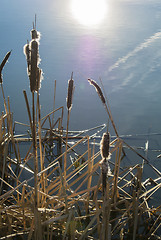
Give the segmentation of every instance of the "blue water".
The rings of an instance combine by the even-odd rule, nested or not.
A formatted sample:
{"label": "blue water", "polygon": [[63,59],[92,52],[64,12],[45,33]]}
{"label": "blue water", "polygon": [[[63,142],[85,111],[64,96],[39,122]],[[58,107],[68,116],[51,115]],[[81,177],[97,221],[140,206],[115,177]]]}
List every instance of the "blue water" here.
{"label": "blue water", "polygon": [[158,1],[143,1],[124,0],[107,1],[108,7],[108,12],[103,22],[99,26],[92,28],[88,28],[78,23],[73,17],[70,11],[69,5],[70,1],[61,0],[57,1],[47,0],[30,0],[26,1],[18,0],[11,1],[9,0],[1,1],[0,14],[0,25],[1,29],[0,46],[0,59],[2,60],[7,51],[12,50],[12,54],[9,61],[3,72],[5,94],[10,96],[11,106],[15,120],[23,122],[28,122],[25,106],[25,103],[22,91],[25,89],[30,100],[29,81],[26,72],[26,61],[23,52],[23,47],[27,40],[30,40],[30,32],[35,13],[37,14],[37,28],[41,33],[40,47],[41,67],[44,73],[44,79],[42,83],[41,92],[42,116],[46,114],[52,110],[54,87],[54,80],[57,79],[57,85],[56,106],[66,106],[67,82],[71,75],[72,70],[74,72],[75,88],[70,124],[70,129],[83,129],[91,127],[107,122],[107,115],[93,87],[88,84],[87,77],[93,78],[99,83],[99,77],[101,77],[111,108],[114,120],[119,133],[121,134],[136,133],[147,133],[151,128],[151,132],[161,132],[161,113],[160,109],[161,101],[161,73],[161,35],[160,31],[161,21],[161,3]]}

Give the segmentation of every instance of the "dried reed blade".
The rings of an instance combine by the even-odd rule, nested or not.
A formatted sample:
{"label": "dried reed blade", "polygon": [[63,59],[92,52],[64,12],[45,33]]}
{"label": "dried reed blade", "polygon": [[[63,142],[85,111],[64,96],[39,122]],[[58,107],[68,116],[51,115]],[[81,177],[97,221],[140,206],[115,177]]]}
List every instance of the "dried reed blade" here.
{"label": "dried reed blade", "polygon": [[119,147],[116,151],[115,165],[114,174],[113,183],[112,198],[114,203],[116,203],[116,201],[119,195],[118,190],[118,180],[120,165],[121,158],[122,148],[122,143],[121,141]]}
{"label": "dried reed blade", "polygon": [[3,69],[11,54],[11,51],[7,52],[7,53],[4,58],[1,64],[0,65],[0,83],[2,84],[3,83],[2,72]]}
{"label": "dried reed blade", "polygon": [[8,110],[9,112],[7,120],[9,128],[9,129],[11,136],[11,140],[13,145],[14,153],[15,151],[15,156],[17,160],[17,162],[20,162],[19,155],[18,155],[15,142],[14,135],[12,127],[13,126],[12,122],[12,119],[11,114],[12,116],[10,107],[9,96],[8,98]]}
{"label": "dried reed blade", "polygon": [[73,235],[74,234],[71,235],[70,227],[72,219],[73,213],[73,209],[71,209],[69,213],[65,228],[65,231],[63,235],[63,240],[66,240],[64,239],[68,238],[72,240],[74,240]]}
{"label": "dried reed blade", "polygon": [[122,140],[125,145],[134,152],[141,158],[145,160],[147,164],[151,167],[158,176],[161,177],[161,172],[151,164],[148,160],[149,159],[147,159],[142,155],[139,153],[132,147],[123,140]]}
{"label": "dried reed blade", "polygon": [[7,115],[8,113],[7,105],[6,101],[4,91],[2,83],[1,85],[0,83],[1,87],[3,97],[4,105],[4,106],[6,113]]}
{"label": "dried reed blade", "polygon": [[92,219],[85,229],[81,235],[82,236],[78,239],[80,240],[85,239],[87,235],[89,230],[96,220],[97,218],[97,216],[99,216],[102,210],[103,209],[99,209],[97,213],[96,211],[96,214]]}
{"label": "dried reed blade", "polygon": [[[53,111],[52,122],[52,126],[53,126],[54,120],[55,104],[56,94],[56,79],[54,82],[54,93],[53,106]],[[52,127],[52,128],[53,128],[53,127]]]}

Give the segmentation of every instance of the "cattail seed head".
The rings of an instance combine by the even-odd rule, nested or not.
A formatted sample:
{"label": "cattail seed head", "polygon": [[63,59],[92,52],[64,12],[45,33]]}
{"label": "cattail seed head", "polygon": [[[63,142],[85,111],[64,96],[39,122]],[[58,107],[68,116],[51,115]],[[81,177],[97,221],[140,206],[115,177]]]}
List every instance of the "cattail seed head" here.
{"label": "cattail seed head", "polygon": [[26,57],[27,63],[27,72],[29,76],[30,74],[31,68],[30,70],[31,62],[31,55],[30,57],[31,53],[29,45],[29,43],[27,43],[24,47],[24,53]]}
{"label": "cattail seed head", "polygon": [[31,32],[31,37],[33,40],[36,39],[40,40],[40,31],[39,33],[36,29],[32,29]]}
{"label": "cattail seed head", "polygon": [[33,91],[37,91],[36,90],[37,83],[36,85],[37,79],[37,70],[38,54],[38,44],[36,40],[32,40],[34,41],[31,41],[31,66],[30,81],[30,86],[31,92]]}
{"label": "cattail seed head", "polygon": [[109,148],[110,140],[110,136],[109,132],[105,133],[104,133],[102,137],[102,139],[100,143],[100,150],[102,158],[107,159],[109,156]]}
{"label": "cattail seed head", "polygon": [[105,100],[104,96],[100,87],[96,82],[97,81],[91,80],[93,79],[88,79],[89,83],[94,86],[103,104],[105,104],[106,101]]}
{"label": "cattail seed head", "polygon": [[41,87],[41,82],[43,78],[42,71],[40,68],[37,68],[37,75],[36,88],[35,90],[38,92],[38,91]]}
{"label": "cattail seed head", "polygon": [[31,92],[39,90],[41,85],[41,81],[43,78],[42,74],[42,70],[38,67],[40,63],[39,50],[39,46],[40,32],[39,32],[35,29],[36,25],[36,15],[35,18],[35,25],[34,25],[32,30],[31,31],[31,36],[32,40],[24,46],[24,53],[26,57],[27,63],[27,70],[28,76],[30,80],[30,88]]}
{"label": "cattail seed head", "polygon": [[71,110],[72,106],[72,102],[74,87],[74,80],[72,79],[73,75],[73,72],[71,78],[68,82],[68,88],[67,103],[67,109],[70,110]]}

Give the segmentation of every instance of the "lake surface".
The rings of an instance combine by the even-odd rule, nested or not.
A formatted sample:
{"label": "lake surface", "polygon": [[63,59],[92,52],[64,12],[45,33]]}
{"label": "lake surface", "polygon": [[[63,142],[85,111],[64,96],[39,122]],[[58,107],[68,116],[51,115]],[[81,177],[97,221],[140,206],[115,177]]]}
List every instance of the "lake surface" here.
{"label": "lake surface", "polygon": [[[56,107],[62,106],[66,106],[67,84],[73,70],[74,73],[75,87],[70,123],[70,130],[80,129],[80,130],[96,126],[107,122],[108,118],[104,108],[93,87],[88,84],[87,77],[96,80],[100,85],[99,78],[101,78],[103,83],[106,94],[110,104],[114,120],[119,134],[129,134],[160,133],[161,131],[161,53],[161,1],[150,1],[117,0],[113,1],[107,0],[108,10],[103,22],[99,25],[94,27],[88,27],[80,24],[73,16],[69,6],[71,1],[63,0],[31,0],[26,1],[22,0],[6,1],[1,1],[0,14],[1,37],[0,38],[0,59],[2,60],[7,51],[12,50],[12,54],[9,61],[3,72],[5,94],[10,96],[11,106],[14,113],[14,119],[23,122],[28,122],[25,103],[23,95],[23,89],[25,89],[30,100],[29,81],[26,72],[26,61],[23,51],[23,46],[30,38],[30,32],[35,13],[37,14],[37,28],[41,33],[40,47],[41,67],[44,73],[44,78],[40,92],[41,96],[42,116],[52,111],[54,90],[54,80],[57,79]],[[111,127],[110,132],[114,133]],[[65,114],[65,124],[66,122],[66,112]]]}

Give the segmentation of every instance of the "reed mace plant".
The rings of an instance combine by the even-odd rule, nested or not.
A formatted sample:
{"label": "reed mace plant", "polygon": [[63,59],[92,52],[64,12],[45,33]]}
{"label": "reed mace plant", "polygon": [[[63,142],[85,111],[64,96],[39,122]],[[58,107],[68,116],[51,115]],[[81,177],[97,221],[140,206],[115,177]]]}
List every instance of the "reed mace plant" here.
{"label": "reed mace plant", "polygon": [[65,152],[66,153],[64,157],[64,176],[66,182],[66,175],[67,159],[67,149],[68,143],[67,145],[68,141],[68,131],[69,127],[70,113],[72,108],[72,104],[74,89],[74,82],[73,77],[73,73],[72,71],[71,78],[68,82],[68,87],[67,100],[66,98],[67,104],[67,121],[66,136]]}
{"label": "reed mace plant", "polygon": [[[35,21],[35,26],[33,23],[33,29],[31,30],[31,34],[32,40],[25,45],[24,48],[24,53],[26,57],[27,63],[27,71],[30,82],[30,88],[32,95],[32,124],[30,124],[32,127],[33,148],[34,166],[34,185],[35,193],[34,200],[35,204],[34,208],[35,216],[35,239],[39,239],[41,235],[41,230],[39,226],[39,218],[38,207],[39,203],[38,190],[38,163],[37,148],[37,144],[36,123],[36,118],[35,101],[35,97],[34,93],[37,92],[37,97],[38,103],[39,105],[39,96],[38,98],[39,93],[40,85],[42,78],[42,71],[38,66],[40,62],[39,51],[39,44],[40,34],[36,29],[36,18]],[[39,114],[40,116],[40,108],[38,108]],[[42,155],[41,157],[41,162],[42,160]],[[42,165],[41,163],[41,167],[42,169]],[[40,121],[39,124],[40,126]],[[41,149],[41,144],[40,147]]]}
{"label": "reed mace plant", "polygon": [[32,29],[31,31],[31,35],[32,39],[29,43],[27,40],[27,44],[24,47],[24,53],[26,57],[27,63],[27,73],[29,77],[30,81],[30,88],[31,92],[38,92],[41,86],[42,75],[42,71],[39,67],[40,61],[39,50],[39,46],[40,34],[36,29]]}
{"label": "reed mace plant", "polygon": [[114,123],[113,118],[111,112],[109,108],[109,106],[106,102],[106,100],[104,96],[100,86],[96,83],[97,82],[89,78],[88,80],[90,84],[94,86],[98,95],[100,98],[107,112],[110,119],[115,132],[116,136],[119,137],[116,127]]}
{"label": "reed mace plant", "polygon": [[100,151],[102,158],[103,159],[101,164],[102,174],[102,181],[103,195],[104,197],[106,190],[107,174],[111,173],[110,172],[110,169],[108,161],[110,158],[109,148],[110,144],[110,135],[108,131],[106,132],[108,133],[104,133],[102,137],[102,139],[100,143]]}

